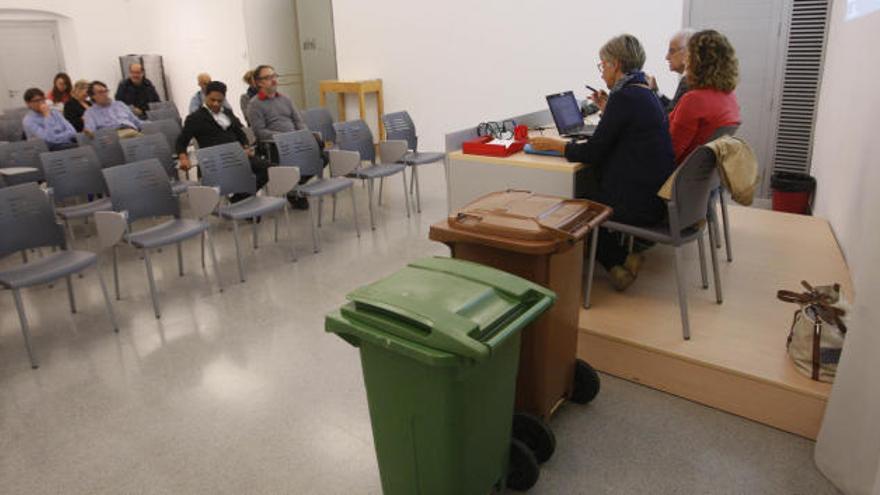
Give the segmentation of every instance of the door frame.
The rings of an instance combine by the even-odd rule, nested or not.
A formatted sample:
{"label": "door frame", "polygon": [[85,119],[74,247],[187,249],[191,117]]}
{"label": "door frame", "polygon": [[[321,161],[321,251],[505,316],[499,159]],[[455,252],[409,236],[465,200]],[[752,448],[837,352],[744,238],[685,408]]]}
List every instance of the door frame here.
{"label": "door frame", "polygon": [[[758,157],[761,176],[757,194],[761,198],[769,197],[770,190],[770,179],[773,170],[780,113],[780,105],[783,87],[786,53],[786,48],[788,44],[793,4],[793,0],[782,0],[780,18],[777,24],[777,44],[775,58],[775,73],[768,76],[771,77],[772,98],[770,103],[771,123],[768,135],[768,142],[766,162],[761,164],[762,157]],[[683,0],[683,10],[682,17],[683,27],[691,26],[691,15],[692,7],[700,0]]]}
{"label": "door frame", "polygon": [[[60,32],[57,20],[50,19],[26,20],[0,19],[0,29],[7,27],[40,26],[49,27],[52,31],[56,52],[58,55],[58,68],[56,72],[67,72],[66,67],[65,55],[63,50],[63,46],[60,39]],[[0,91],[8,91],[11,89],[5,87],[5,80],[0,83]],[[0,71],[4,70],[0,67]]]}

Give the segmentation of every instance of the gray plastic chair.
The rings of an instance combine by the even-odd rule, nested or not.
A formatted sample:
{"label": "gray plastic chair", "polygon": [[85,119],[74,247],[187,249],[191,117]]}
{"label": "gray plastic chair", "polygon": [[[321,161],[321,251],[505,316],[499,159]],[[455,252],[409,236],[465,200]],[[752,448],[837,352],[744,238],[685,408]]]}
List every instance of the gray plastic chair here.
{"label": "gray plastic chair", "polygon": [[[323,178],[323,161],[318,144],[310,130],[301,130],[273,135],[279,154],[279,166],[292,166],[298,168],[301,176],[314,176],[312,180],[306,184],[298,185],[294,191],[297,195],[304,197],[308,200],[329,195],[333,197],[333,213],[332,218],[335,222],[337,194],[348,189],[351,195],[353,219],[358,238],[360,237],[355,196],[353,187],[354,181],[343,176],[352,170],[347,170],[340,174],[335,167],[331,159],[330,178]],[[320,224],[320,212],[316,222],[315,208],[309,208],[314,252],[320,252],[320,242],[318,231]],[[359,162],[358,156],[355,165]]]}
{"label": "gray plastic chair", "polygon": [[126,162],[129,163],[146,160],[153,158],[157,159],[166,171],[175,195],[184,194],[188,188],[197,185],[197,182],[186,180],[180,180],[177,171],[177,165],[173,158],[165,136],[161,134],[148,134],[141,137],[126,139],[120,142]]}
{"label": "gray plastic chair", "polygon": [[[293,231],[290,226],[288,200],[284,197],[257,195],[256,178],[251,169],[249,160],[240,144],[233,142],[197,150],[203,185],[217,188],[221,197],[226,197],[233,194],[250,194],[251,196],[238,202],[223,204],[214,213],[219,217],[232,222],[238,267],[241,282],[245,282],[245,271],[240,249],[240,239],[238,221],[252,219],[254,249],[258,249],[258,218],[274,213],[283,212],[290,241],[290,252],[292,261],[296,260]],[[291,190],[299,178],[298,174],[287,189]]]}
{"label": "gray plastic chair", "polygon": [[79,146],[91,145],[94,149],[103,169],[112,167],[126,163],[117,130],[112,128],[103,128],[96,131],[93,137],[83,133],[77,133],[76,138]]}
{"label": "gray plastic chair", "polygon": [[0,141],[13,142],[24,140],[23,124],[21,118],[15,119],[13,115],[8,117],[4,116],[0,117]]}
{"label": "gray plastic chair", "polygon": [[[410,209],[405,172],[406,165],[398,162],[406,152],[406,143],[403,144],[403,152],[395,157],[383,156],[382,163],[376,165],[376,152],[371,131],[362,119],[333,124],[337,139],[338,150],[358,152],[361,162],[355,170],[351,172],[350,177],[367,181],[368,191],[368,205],[370,214],[371,228],[375,231],[375,223],[373,209],[373,198],[374,180],[381,180],[386,177],[400,173],[403,181],[404,202],[408,219],[410,215]],[[379,204],[381,205],[382,190],[380,181]],[[362,161],[371,162],[371,166],[364,167]]]}
{"label": "gray plastic chair", "polygon": [[[179,273],[183,277],[182,241],[199,236],[207,238],[219,288],[222,293],[223,288],[219,273],[213,242],[208,232],[209,224],[200,218],[193,219],[181,218],[179,200],[173,193],[165,170],[156,158],[109,168],[102,171],[110,193],[113,210],[124,215],[126,223],[126,232],[120,237],[130,245],[141,250],[145,262],[151,295],[156,318],[161,316],[149,250],[173,244],[177,246]],[[131,230],[132,224],[138,220],[159,217],[172,217],[171,219],[159,224],[136,231]],[[112,242],[115,297],[120,299],[119,288],[117,254],[117,242]]]}
{"label": "gray plastic chair", "polygon": [[172,119],[163,119],[161,120],[152,120],[143,122],[141,132],[146,135],[153,134],[160,134],[164,136],[168,144],[170,151],[175,149],[177,140],[182,132],[181,126],[178,120]]}
{"label": "gray plastic chair", "polygon": [[169,119],[174,120],[179,123],[181,122],[181,118],[178,111],[176,107],[167,107],[154,110],[147,110],[146,114],[149,121],[154,121],[167,120]]}
{"label": "gray plastic chair", "polygon": [[156,102],[148,102],[148,110],[172,109],[176,109],[177,108],[174,102],[168,101],[160,101]]}
{"label": "gray plastic chair", "polygon": [[410,166],[412,170],[410,185],[410,196],[415,191],[417,211],[421,213],[420,200],[420,188],[418,176],[418,166],[443,161],[446,157],[445,152],[428,152],[418,151],[418,139],[414,124],[407,111],[402,111],[383,115],[383,122],[386,132],[386,140],[405,140],[408,144],[408,152],[403,158],[403,162]]}
{"label": "gray plastic chair", "polygon": [[20,122],[30,109],[26,106],[19,107],[15,107],[10,109],[3,110],[0,115],[0,119],[18,120]]}
{"label": "gray plastic chair", "polygon": [[71,199],[83,198],[92,195],[103,195],[103,198],[69,206],[58,206],[55,211],[58,217],[64,221],[72,242],[75,237],[70,221],[90,217],[97,211],[112,211],[112,205],[101,170],[101,166],[97,156],[91,145],[54,152],[41,153],[40,157],[47,185],[52,188],[54,199],[56,203]]}
{"label": "gray plastic chair", "polygon": [[[704,229],[709,231],[710,247],[714,246],[715,234],[712,226],[717,220],[714,208],[706,208],[717,177],[716,161],[714,153],[705,146],[701,146],[691,153],[679,169],[673,184],[671,200],[667,201],[668,223],[657,227],[643,227],[624,224],[612,221],[602,224],[605,228],[662,244],[675,246],[675,263],[676,279],[684,340],[690,340],[690,334],[686,290],[682,273],[680,247],[695,240],[698,244],[703,288],[708,288],[708,282],[705,263],[705,248],[703,242]],[[720,305],[723,301],[716,249],[710,249],[715,283],[716,301]],[[592,273],[588,273],[587,277],[592,277]]]}
{"label": "gray plastic chair", "polygon": [[332,123],[334,123],[332,115],[326,108],[321,107],[317,107],[306,110],[302,115],[308,127],[312,131],[319,132],[322,138],[328,146],[332,143],[336,144],[336,133]]}
{"label": "gray plastic chair", "polygon": [[[713,188],[713,193],[710,208],[714,208],[714,198],[717,198],[720,204],[725,247],[728,263],[733,261],[728,212],[727,205],[719,175],[717,186]],[[709,140],[710,142],[723,136],[734,136],[739,128],[739,124],[732,126],[726,126],[718,128]],[[715,225],[716,248],[720,250],[721,244],[721,236],[718,235],[717,226]]]}
{"label": "gray plastic chair", "polygon": [[59,250],[27,263],[0,271],[0,287],[12,291],[20,322],[25,345],[32,368],[36,369],[39,365],[30,342],[29,326],[22,301],[21,290],[25,288],[50,283],[62,278],[66,280],[71,313],[77,313],[72,275],[94,266],[105,301],[107,313],[114,331],[118,332],[118,327],[105,283],[98,267],[98,256],[91,251],[68,250],[63,229],[56,221],[52,205],[46,193],[34,182],[0,189],[0,233],[0,256],[33,248],[46,247],[61,248]]}
{"label": "gray plastic chair", "polygon": [[32,139],[28,140],[12,142],[0,145],[0,175],[3,175],[8,186],[22,183],[43,181],[44,177],[39,159],[40,154],[49,151],[46,143],[40,139]]}

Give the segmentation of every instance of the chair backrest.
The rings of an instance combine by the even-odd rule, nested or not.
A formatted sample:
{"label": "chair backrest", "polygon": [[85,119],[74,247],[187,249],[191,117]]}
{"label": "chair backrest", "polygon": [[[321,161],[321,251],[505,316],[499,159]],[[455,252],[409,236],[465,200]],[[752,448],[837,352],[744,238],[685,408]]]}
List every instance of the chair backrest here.
{"label": "chair backrest", "polygon": [[0,188],[0,233],[0,256],[26,249],[48,246],[66,247],[64,231],[56,221],[54,209],[48,196],[35,181],[18,185]]}
{"label": "chair backrest", "polygon": [[180,217],[180,208],[178,200],[173,194],[170,182],[165,171],[157,159],[150,159],[104,169],[102,172],[109,190],[114,211],[127,211],[129,223],[143,218],[169,216]]}
{"label": "chair backrest", "polygon": [[239,100],[241,112],[244,117],[247,124],[250,125],[248,118],[247,113],[248,104],[251,98],[246,92],[240,96],[240,100]]}
{"label": "chair backrest", "polygon": [[123,151],[120,142],[117,130],[112,128],[102,128],[95,132],[94,137],[90,138],[84,134],[82,140],[78,135],[77,140],[80,145],[87,144],[92,145],[100,161],[103,168],[108,168],[126,163]]}
{"label": "chair backrest", "polygon": [[392,140],[403,140],[407,141],[409,150],[417,151],[417,137],[414,124],[407,111],[401,111],[388,114],[384,114],[382,118],[386,133],[386,139]]}
{"label": "chair backrest", "polygon": [[321,107],[317,107],[306,110],[302,115],[309,129],[320,133],[324,141],[336,143],[336,134],[333,125],[333,118],[330,112],[325,108]]}
{"label": "chair backrest", "polygon": [[83,196],[89,194],[102,194],[107,193],[106,183],[101,172],[101,164],[92,146],[86,146],[53,152],[45,152],[40,154],[44,174],[48,186],[52,188],[55,200],[61,200],[72,197]]}
{"label": "chair backrest", "polygon": [[220,187],[220,194],[224,196],[230,194],[256,194],[256,178],[251,169],[249,160],[239,142],[232,142],[196,150],[200,170],[202,174],[202,186]]}
{"label": "chair backrest", "polygon": [[168,108],[164,108],[153,110],[148,110],[146,112],[148,120],[153,121],[172,119],[180,122],[180,116],[178,111],[176,107],[170,107]]}
{"label": "chair backrest", "polygon": [[312,176],[321,175],[323,168],[323,161],[317,141],[310,130],[305,129],[297,131],[275,134],[273,138],[278,150],[279,166],[295,166],[299,168],[301,176]]}
{"label": "chair backrest", "polygon": [[675,218],[670,218],[670,227],[682,229],[689,227],[706,218],[709,197],[713,186],[717,181],[717,171],[715,154],[711,149],[705,146],[700,146],[689,155],[685,161],[678,168],[673,184],[671,197],[675,207]]}
{"label": "chair backrest", "polygon": [[2,114],[0,114],[0,119],[5,119],[21,121],[25,115],[29,111],[29,107],[23,106],[4,110]]}
{"label": "chair backrest", "polygon": [[375,163],[376,154],[372,134],[365,121],[361,120],[351,120],[353,121],[339,122],[333,124],[337,139],[336,143],[340,150],[355,151],[360,153],[360,159]]}
{"label": "chair backrest", "polygon": [[170,101],[161,101],[157,102],[148,102],[148,110],[172,109],[176,109],[176,105]]}
{"label": "chair backrest", "polygon": [[176,178],[176,172],[170,149],[164,135],[162,134],[149,134],[144,136],[122,140],[120,143],[122,147],[126,163],[129,163],[146,160],[153,158],[157,159],[170,178]]}
{"label": "chair backrest", "polygon": [[9,118],[0,118],[0,141],[14,142],[23,140],[23,124],[21,119],[15,119],[11,117]]}
{"label": "chair backrest", "polygon": [[176,142],[182,131],[179,121],[172,118],[171,119],[153,120],[143,122],[142,127],[142,134],[162,134],[165,138],[171,151],[176,148]]}
{"label": "chair backrest", "polygon": [[[0,168],[11,167],[32,167],[42,171],[40,158],[40,154],[48,151],[48,147],[44,141],[40,139],[31,139],[29,140],[12,142],[0,145]],[[43,173],[40,173],[41,178]]]}

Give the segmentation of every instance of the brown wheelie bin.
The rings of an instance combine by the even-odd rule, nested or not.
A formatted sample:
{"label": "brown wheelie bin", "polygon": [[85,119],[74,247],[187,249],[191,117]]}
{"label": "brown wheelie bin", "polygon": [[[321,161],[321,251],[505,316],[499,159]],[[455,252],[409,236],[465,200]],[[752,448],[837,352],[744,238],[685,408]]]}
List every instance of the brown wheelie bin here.
{"label": "brown wheelie bin", "polygon": [[[566,400],[583,404],[592,400],[600,389],[599,377],[590,365],[576,357],[585,243],[587,234],[596,232],[599,225],[610,217],[612,210],[607,206],[587,200],[578,200],[537,194],[526,191],[510,190],[486,194],[451,215],[445,220],[431,226],[429,238],[449,245],[453,257],[476,262],[506,271],[545,286],[558,294],[558,300],[554,306],[523,332],[516,396],[514,435],[531,446],[540,462],[549,458],[555,447],[555,439],[544,422]],[[596,250],[592,250],[590,263],[594,261]]]}

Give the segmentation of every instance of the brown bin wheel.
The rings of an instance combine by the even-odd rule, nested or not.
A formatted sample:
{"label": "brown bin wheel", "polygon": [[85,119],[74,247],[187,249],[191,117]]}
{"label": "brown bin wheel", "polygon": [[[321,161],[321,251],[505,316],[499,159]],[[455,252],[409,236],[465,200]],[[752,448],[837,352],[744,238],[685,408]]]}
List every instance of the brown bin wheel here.
{"label": "brown bin wheel", "polygon": [[592,401],[600,391],[600,379],[598,374],[592,366],[581,359],[577,359],[576,362],[574,384],[574,389],[570,399],[573,402],[580,404],[586,404]]}
{"label": "brown bin wheel", "polygon": [[522,412],[515,412],[513,422],[513,438],[524,443],[532,450],[538,463],[542,464],[551,458],[556,448],[556,439],[553,432],[546,423],[540,417],[530,414]]}
{"label": "brown bin wheel", "polygon": [[511,439],[510,455],[506,483],[507,488],[516,491],[526,491],[533,487],[537,482],[540,473],[539,466],[534,454],[526,444],[516,439]]}

